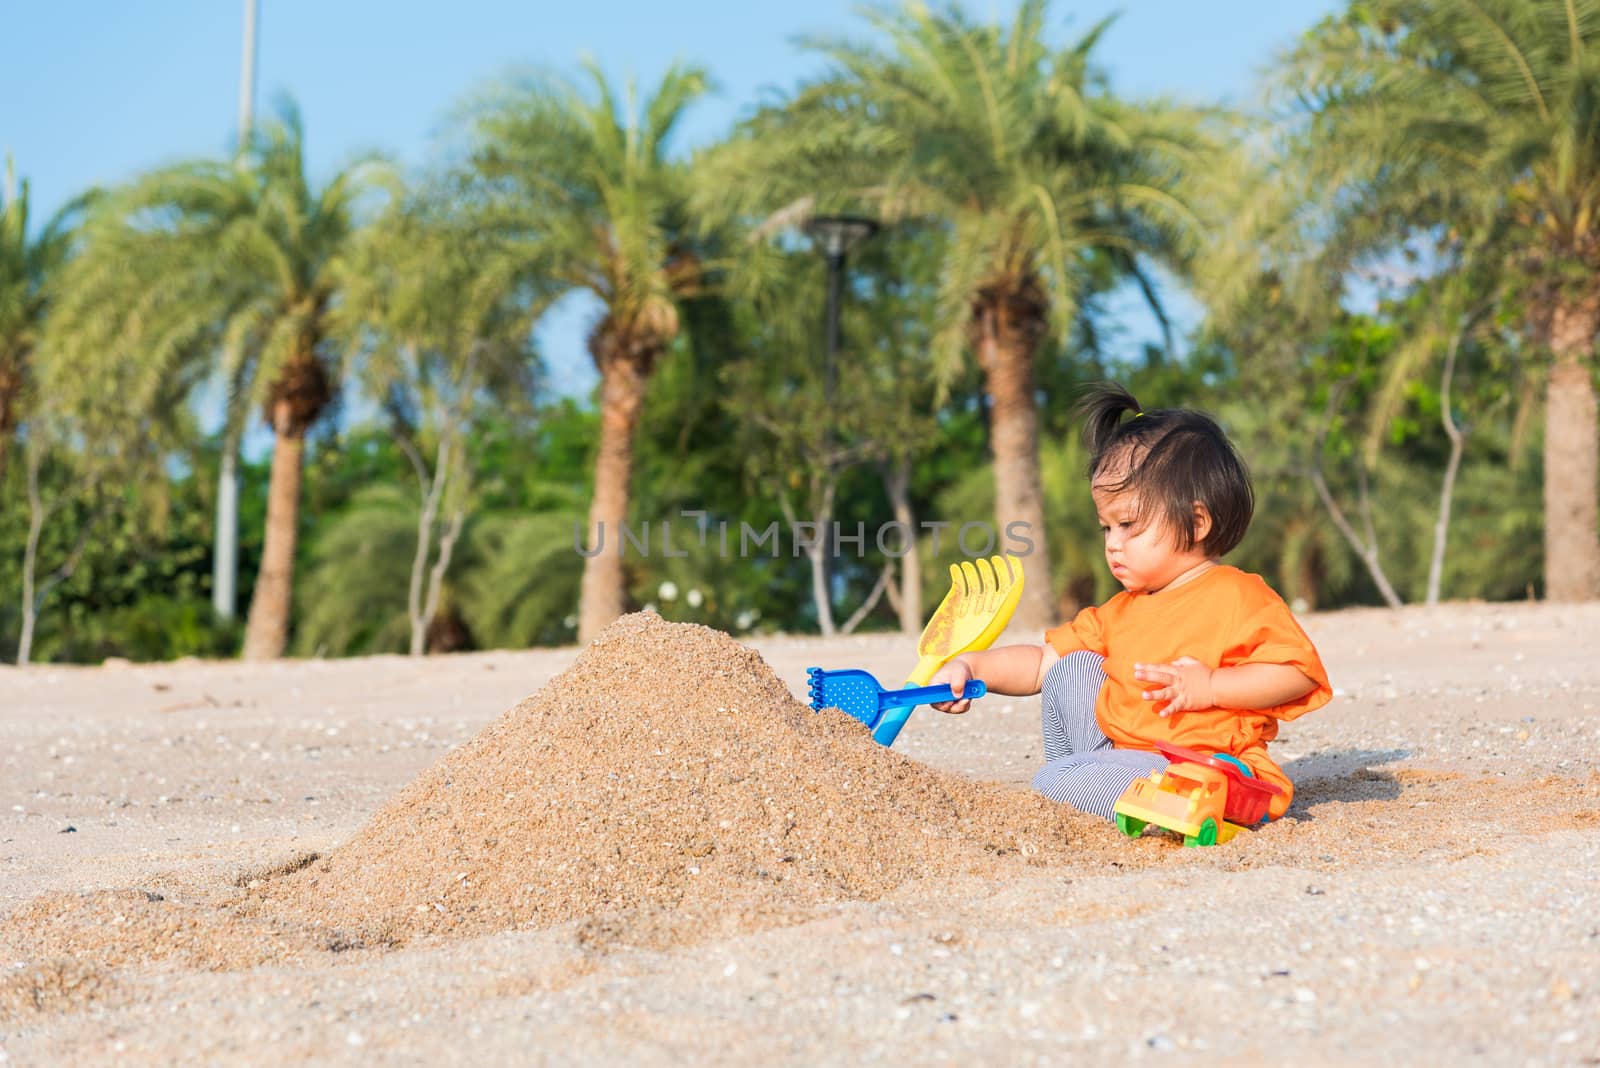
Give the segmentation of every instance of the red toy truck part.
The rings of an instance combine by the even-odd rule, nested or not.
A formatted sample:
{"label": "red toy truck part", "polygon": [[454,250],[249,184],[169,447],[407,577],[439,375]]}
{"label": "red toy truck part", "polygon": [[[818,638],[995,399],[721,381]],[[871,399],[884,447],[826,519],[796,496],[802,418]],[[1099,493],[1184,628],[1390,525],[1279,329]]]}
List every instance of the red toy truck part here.
{"label": "red toy truck part", "polygon": [[1271,798],[1282,793],[1281,787],[1254,777],[1247,769],[1241,771],[1242,763],[1229,756],[1212,756],[1164,742],[1157,741],[1156,746],[1172,764],[1188,763],[1199,764],[1217,769],[1225,774],[1229,780],[1224,815],[1227,822],[1246,827],[1252,826],[1265,819]]}

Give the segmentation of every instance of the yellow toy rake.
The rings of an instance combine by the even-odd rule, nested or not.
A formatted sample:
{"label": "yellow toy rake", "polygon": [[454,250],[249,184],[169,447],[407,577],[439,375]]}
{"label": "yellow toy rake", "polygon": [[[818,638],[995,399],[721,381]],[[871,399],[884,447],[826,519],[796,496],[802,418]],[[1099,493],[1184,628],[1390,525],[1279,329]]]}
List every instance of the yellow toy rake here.
{"label": "yellow toy rake", "polygon": [[[962,653],[988,648],[1006,628],[1023,592],[1023,569],[1018,557],[998,555],[950,566],[951,587],[928,622],[917,644],[918,662],[907,683],[922,688],[943,664]],[[881,710],[881,715],[872,726],[874,739],[885,746],[891,745],[916,705],[905,705]],[[830,701],[829,671],[809,669],[813,707],[839,707]],[[862,673],[839,671],[839,685],[846,683],[844,676]],[[981,692],[974,687],[968,696],[981,696]]]}

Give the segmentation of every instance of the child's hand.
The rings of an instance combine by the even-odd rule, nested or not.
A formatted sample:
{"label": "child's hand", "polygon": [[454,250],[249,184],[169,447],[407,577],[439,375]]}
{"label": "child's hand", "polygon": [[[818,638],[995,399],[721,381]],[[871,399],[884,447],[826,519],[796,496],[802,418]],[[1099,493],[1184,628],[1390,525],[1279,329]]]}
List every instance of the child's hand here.
{"label": "child's hand", "polygon": [[1169,716],[1176,712],[1205,710],[1215,707],[1212,679],[1213,670],[1192,657],[1184,656],[1165,664],[1134,664],[1134,677],[1147,685],[1141,694],[1144,699],[1166,703],[1156,708],[1160,716]]}
{"label": "child's hand", "polygon": [[965,684],[972,680],[973,676],[969,665],[959,658],[947,663],[936,672],[929,681],[929,685],[948,684],[957,696],[955,700],[931,703],[931,707],[944,712],[955,714],[963,713],[971,707],[971,700],[958,696],[965,692]]}

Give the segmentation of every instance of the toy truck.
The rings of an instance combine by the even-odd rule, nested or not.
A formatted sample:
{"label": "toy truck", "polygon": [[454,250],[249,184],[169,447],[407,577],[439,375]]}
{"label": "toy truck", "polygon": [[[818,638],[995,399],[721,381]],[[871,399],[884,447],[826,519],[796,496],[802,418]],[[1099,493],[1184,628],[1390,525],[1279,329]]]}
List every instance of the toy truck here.
{"label": "toy truck", "polygon": [[1229,754],[1208,755],[1159,741],[1156,746],[1170,762],[1166,769],[1134,781],[1116,802],[1114,811],[1117,828],[1129,837],[1139,837],[1150,824],[1183,835],[1184,846],[1208,846],[1229,841],[1242,829],[1266,820],[1270,799],[1282,792],[1278,786],[1255,778],[1252,769]]}

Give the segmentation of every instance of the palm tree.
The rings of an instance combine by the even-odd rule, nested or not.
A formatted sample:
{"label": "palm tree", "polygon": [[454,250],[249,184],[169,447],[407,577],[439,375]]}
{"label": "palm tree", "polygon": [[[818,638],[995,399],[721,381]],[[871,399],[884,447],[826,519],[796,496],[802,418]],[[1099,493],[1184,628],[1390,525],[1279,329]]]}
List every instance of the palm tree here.
{"label": "palm tree", "polygon": [[668,158],[669,139],[686,109],[707,90],[706,76],[696,68],[673,65],[641,108],[630,85],[624,105],[598,67],[588,63],[589,93],[559,77],[545,75],[497,89],[473,121],[473,164],[484,185],[485,223],[525,244],[531,265],[560,293],[586,291],[604,308],[589,334],[588,349],[599,372],[601,427],[587,530],[605,546],[585,561],[579,619],[579,641],[588,641],[626,609],[619,526],[627,519],[635,432],[653,368],[679,333],[679,301],[700,289],[705,272],[688,243],[686,204],[690,174],[687,164]]}
{"label": "palm tree", "polygon": [[337,174],[318,192],[306,178],[302,123],[293,108],[285,105],[278,120],[257,126],[240,161],[191,161],[151,172],[109,196],[88,225],[85,252],[73,263],[53,330],[60,346],[88,373],[104,361],[135,361],[143,370],[144,393],[153,398],[174,379],[202,380],[218,370],[215,354],[221,351],[221,376],[242,403],[258,406],[274,437],[262,559],[250,608],[243,652],[245,659],[272,659],[282,654],[288,635],[305,436],[336,394],[334,367],[326,350],[332,312],[344,280],[343,259],[352,245],[360,202],[377,184],[388,184],[388,168],[375,161],[360,162]]}
{"label": "palm tree", "polygon": [[1044,42],[1045,0],[1022,0],[1010,25],[977,25],[954,6],[869,11],[865,16],[886,46],[837,40],[812,42],[835,66],[830,77],[802,89],[784,108],[764,114],[722,152],[705,195],[747,212],[771,211],[779,221],[837,205],[871,210],[889,220],[926,219],[947,231],[934,348],[947,375],[969,349],[983,372],[989,410],[999,532],[1021,522],[1035,547],[1025,558],[1026,590],[1017,625],[1040,630],[1056,616],[1045,531],[1033,358],[1047,339],[1059,344],[1071,329],[1088,277],[1109,265],[1154,293],[1147,271],[1152,261],[1183,269],[1198,233],[1197,182],[1212,164],[1214,146],[1200,113],[1167,104],[1136,106],[1111,97],[1091,58],[1108,21],[1063,50]]}
{"label": "palm tree", "polygon": [[0,190],[0,481],[4,477],[9,449],[20,419],[24,391],[29,382],[31,360],[42,333],[48,301],[50,281],[66,260],[72,236],[71,224],[82,201],[76,201],[64,208],[33,238],[28,234],[29,192],[26,181],[18,185],[10,156],[6,158],[4,183]]}
{"label": "palm tree", "polygon": [[1546,597],[1566,601],[1600,597],[1600,540],[1596,493],[1600,446],[1591,360],[1600,323],[1600,70],[1600,4],[1590,0],[1372,0],[1318,26],[1286,60],[1280,77],[1302,112],[1293,158],[1327,197],[1332,231],[1347,243],[1347,253],[1390,254],[1425,233],[1457,233],[1468,248],[1499,249],[1509,231],[1516,251],[1494,264],[1518,319],[1551,358],[1545,394],[1544,484]]}

